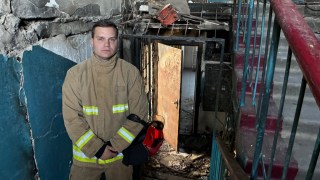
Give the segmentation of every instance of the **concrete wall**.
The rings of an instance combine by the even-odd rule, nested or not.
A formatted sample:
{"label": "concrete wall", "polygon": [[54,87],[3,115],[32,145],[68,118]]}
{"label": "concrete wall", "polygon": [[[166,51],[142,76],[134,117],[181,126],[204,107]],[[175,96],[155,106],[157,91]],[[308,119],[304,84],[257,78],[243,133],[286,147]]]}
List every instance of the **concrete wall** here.
{"label": "concrete wall", "polygon": [[91,3],[91,1],[81,0],[75,1],[53,0],[0,0],[0,53],[10,57],[21,56],[24,50],[29,49],[33,45],[39,45],[53,52],[69,59],[75,62],[79,62],[92,54],[89,41],[90,37],[90,30],[94,21],[101,19],[109,19],[116,20],[120,18],[122,4],[126,4],[126,0],[115,0],[111,1],[97,0]]}
{"label": "concrete wall", "polygon": [[69,172],[72,156],[72,145],[64,126],[62,114],[62,94],[61,89],[67,70],[76,63],[57,55],[39,46],[34,46],[31,51],[25,51],[22,56],[23,60],[16,58],[9,58],[0,54],[0,113],[0,153],[2,154],[0,166],[0,179],[37,179],[68,180]]}

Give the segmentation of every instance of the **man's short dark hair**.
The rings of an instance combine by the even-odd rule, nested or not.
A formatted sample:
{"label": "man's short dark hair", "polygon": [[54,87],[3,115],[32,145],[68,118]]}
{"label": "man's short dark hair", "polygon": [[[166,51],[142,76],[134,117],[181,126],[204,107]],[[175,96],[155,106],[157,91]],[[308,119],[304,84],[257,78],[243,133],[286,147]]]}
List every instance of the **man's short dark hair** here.
{"label": "man's short dark hair", "polygon": [[118,37],[118,29],[115,23],[109,20],[100,20],[98,21],[93,25],[91,34],[93,39],[95,31],[96,26],[97,27],[113,27],[116,31],[116,37]]}

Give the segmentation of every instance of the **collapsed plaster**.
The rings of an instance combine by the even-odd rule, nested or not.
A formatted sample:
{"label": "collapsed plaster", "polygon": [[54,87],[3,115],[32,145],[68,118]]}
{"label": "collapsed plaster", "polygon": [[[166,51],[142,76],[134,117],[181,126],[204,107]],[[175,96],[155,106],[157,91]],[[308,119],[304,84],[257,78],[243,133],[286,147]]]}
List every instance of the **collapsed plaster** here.
{"label": "collapsed plaster", "polygon": [[0,10],[0,16],[4,15],[5,14],[9,14],[11,12],[10,5],[10,0],[0,0],[0,5],[1,3]]}
{"label": "collapsed plaster", "polygon": [[68,37],[64,35],[58,35],[54,37],[48,39],[42,40],[39,43],[40,46],[62,56],[75,62],[78,63],[91,56],[92,54],[92,49],[90,45],[87,43],[89,42],[91,38],[91,34],[88,33],[83,35],[81,34]]}
{"label": "collapsed plaster", "polygon": [[89,57],[91,54],[90,40],[89,35],[93,22],[103,19],[108,19],[115,20],[119,19],[122,6],[124,4],[122,0],[110,1],[98,0],[92,3],[85,0],[75,1],[51,0],[27,0],[0,0],[0,35],[2,38],[0,42],[0,54],[3,54],[9,57],[22,57],[23,52],[26,50],[30,50],[33,45],[39,45],[59,55],[69,58],[76,63]]}

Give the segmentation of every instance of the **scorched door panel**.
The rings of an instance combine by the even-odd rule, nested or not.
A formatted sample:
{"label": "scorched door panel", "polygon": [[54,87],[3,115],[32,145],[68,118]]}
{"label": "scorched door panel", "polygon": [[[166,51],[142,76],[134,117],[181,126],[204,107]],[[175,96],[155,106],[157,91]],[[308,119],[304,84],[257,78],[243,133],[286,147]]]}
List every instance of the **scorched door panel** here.
{"label": "scorched door panel", "polygon": [[178,146],[179,119],[180,105],[180,99],[181,77],[181,49],[176,48],[159,43],[158,44],[158,55],[159,59],[158,64],[158,99],[157,114],[163,117],[165,122],[164,131],[164,135],[166,140],[173,148],[177,150]]}

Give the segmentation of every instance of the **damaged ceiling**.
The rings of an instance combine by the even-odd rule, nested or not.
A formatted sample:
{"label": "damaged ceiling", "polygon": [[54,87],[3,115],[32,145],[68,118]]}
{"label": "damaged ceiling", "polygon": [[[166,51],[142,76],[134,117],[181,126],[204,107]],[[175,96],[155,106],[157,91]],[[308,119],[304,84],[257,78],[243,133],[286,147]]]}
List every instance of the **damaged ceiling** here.
{"label": "damaged ceiling", "polygon": [[[157,29],[162,28],[186,30],[191,29],[201,30],[220,29],[229,30],[228,24],[207,18],[195,16],[190,12],[190,8],[186,0],[162,0],[134,1],[124,0],[108,1],[98,0],[93,3],[84,0],[74,1],[52,0],[27,0],[0,0],[0,35],[2,38],[0,42],[0,53],[12,57],[17,56],[21,57],[24,50],[31,49],[32,45],[39,45],[57,54],[67,58],[75,62],[79,62],[91,55],[92,51],[89,42],[92,23],[100,19],[113,19],[118,25],[122,24],[126,31],[136,34],[147,34],[149,29]],[[166,12],[165,6],[169,4],[172,8],[172,12],[176,15],[176,19],[168,24],[164,24],[165,17],[162,22],[157,13],[162,10]],[[209,11],[203,8],[195,10],[205,14]]]}
{"label": "damaged ceiling", "polygon": [[[160,1],[148,0],[150,1],[136,3],[134,7],[132,7],[133,11],[129,15],[128,13],[129,18],[127,20],[123,20],[121,24],[132,26],[134,34],[150,34],[150,29],[158,29],[158,36],[160,29],[165,29],[173,31],[175,30],[187,32],[189,30],[204,31],[209,30],[222,30],[229,31],[229,25],[226,21],[230,21],[228,18],[225,22],[219,21],[217,16],[206,17],[202,16],[206,14],[210,11],[219,14],[225,13],[229,17],[231,10],[231,6],[226,6],[224,7],[220,5],[214,7],[214,10],[204,6],[209,5],[208,3],[187,4],[187,1],[175,0],[170,0]],[[213,3],[208,7],[212,7]],[[222,17],[220,15],[219,19]],[[184,35],[186,36],[186,32]]]}
{"label": "damaged ceiling", "polygon": [[[45,1],[41,0],[0,0],[0,35],[2,38],[0,42],[0,53],[12,57],[17,56],[21,57],[24,50],[31,49],[32,45],[40,45],[62,56],[69,58],[75,62],[79,62],[83,59],[88,58],[87,54],[91,55],[91,48],[88,43],[88,34],[92,26],[92,23],[100,19],[112,19],[117,20],[120,16],[122,2],[121,0],[113,1],[96,0],[94,4],[84,0],[76,1],[48,0]],[[66,47],[70,50],[64,52],[62,48],[55,48],[57,47]],[[85,45],[85,53],[78,53],[80,52]]]}

